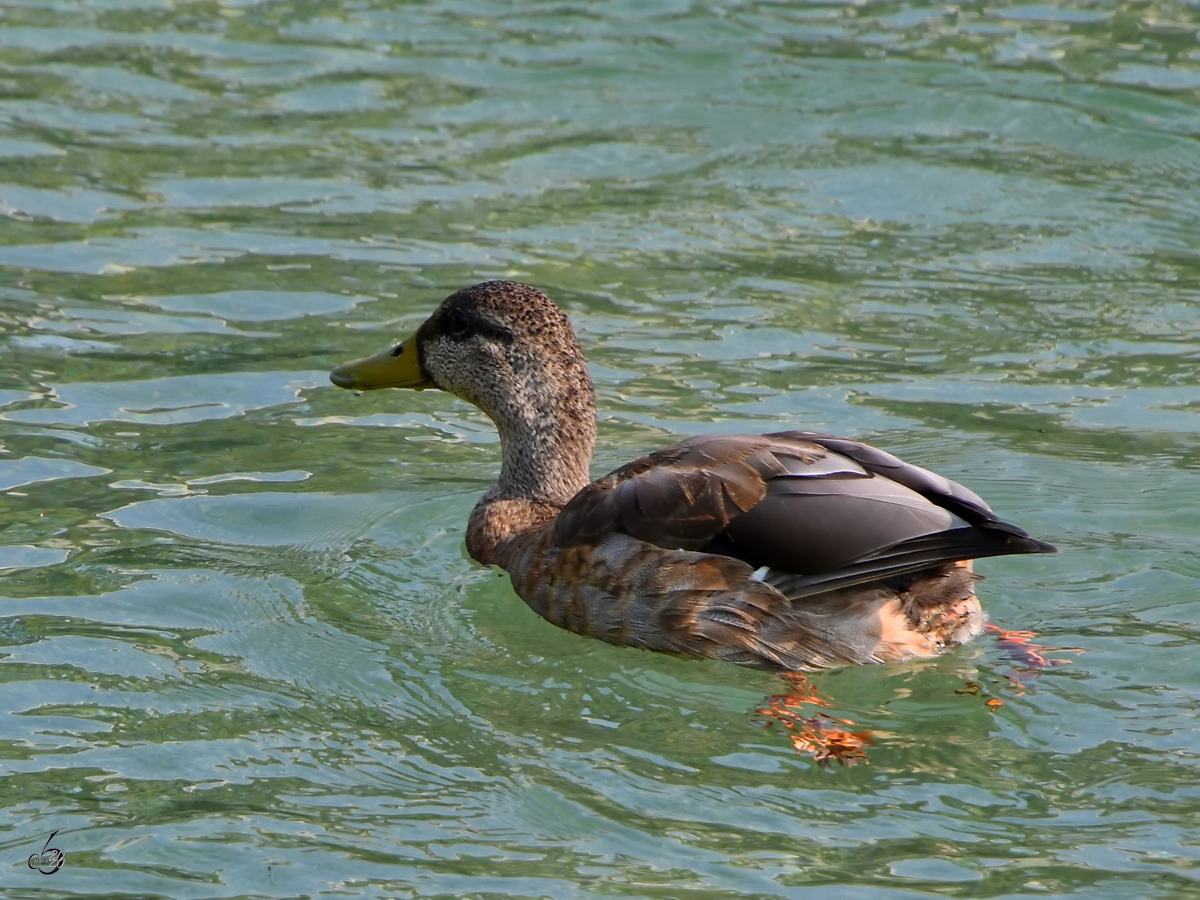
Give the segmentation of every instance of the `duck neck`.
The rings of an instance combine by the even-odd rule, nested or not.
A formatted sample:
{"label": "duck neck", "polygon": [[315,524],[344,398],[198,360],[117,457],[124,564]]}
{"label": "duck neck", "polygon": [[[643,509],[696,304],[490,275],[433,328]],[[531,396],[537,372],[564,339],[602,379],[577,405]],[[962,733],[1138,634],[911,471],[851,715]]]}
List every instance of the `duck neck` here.
{"label": "duck neck", "polygon": [[596,437],[594,397],[590,380],[583,369],[581,381],[578,374],[568,382],[570,389],[557,396],[547,389],[548,381],[532,376],[519,394],[524,402],[511,404],[494,416],[502,446],[502,467],[497,481],[485,499],[522,500],[562,507],[589,481],[589,468]]}
{"label": "duck neck", "polygon": [[[502,449],[502,468],[496,483],[485,493],[472,512],[466,536],[469,554],[481,563],[504,565],[517,543],[509,539],[524,535],[551,522],[565,504],[590,481],[588,473],[596,435],[593,387],[582,362],[571,379],[532,378],[499,407],[486,410],[498,428]],[[552,383],[571,385],[568,391],[556,395],[547,388]]]}

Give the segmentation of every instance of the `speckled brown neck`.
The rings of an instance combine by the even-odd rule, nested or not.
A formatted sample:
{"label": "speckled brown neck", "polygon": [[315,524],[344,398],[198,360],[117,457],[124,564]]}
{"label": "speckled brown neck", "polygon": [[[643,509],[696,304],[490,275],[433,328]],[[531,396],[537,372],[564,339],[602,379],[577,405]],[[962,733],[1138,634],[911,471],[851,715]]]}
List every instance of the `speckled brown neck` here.
{"label": "speckled brown neck", "polygon": [[[503,446],[500,476],[475,509],[468,534],[468,549],[478,561],[495,562],[495,548],[508,538],[550,519],[586,484],[596,435],[594,390],[581,349],[565,314],[544,294],[529,286],[510,282],[486,282],[450,296],[420,331],[423,365],[441,387],[478,406],[495,423]],[[471,336],[455,334],[455,327]]]}
{"label": "speckled brown neck", "polygon": [[588,472],[596,435],[592,387],[581,358],[569,381],[557,378],[546,379],[543,372],[528,380],[514,396],[519,402],[498,404],[485,409],[496,423],[502,445],[502,466],[499,478],[474,509],[467,535],[468,550],[475,559],[489,563],[497,562],[494,549],[507,538],[548,522],[589,480]]}
{"label": "speckled brown neck", "polygon": [[591,383],[581,359],[567,378],[559,378],[557,372],[529,372],[521,381],[518,402],[502,404],[491,411],[500,436],[502,448],[502,468],[496,484],[489,494],[492,498],[536,500],[562,506],[589,481],[588,472],[596,436],[594,404]]}

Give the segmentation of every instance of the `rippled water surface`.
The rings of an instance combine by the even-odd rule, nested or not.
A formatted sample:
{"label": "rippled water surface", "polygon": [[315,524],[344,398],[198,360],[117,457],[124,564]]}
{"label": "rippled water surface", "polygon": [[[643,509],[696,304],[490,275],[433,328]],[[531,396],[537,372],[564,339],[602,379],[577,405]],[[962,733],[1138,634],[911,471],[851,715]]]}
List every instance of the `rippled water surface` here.
{"label": "rippled water surface", "polygon": [[[899,2],[208,2],[44,0],[0,7],[0,769],[0,890],[8,897],[413,897],[1160,898],[1200,896],[1200,665],[1200,11],[1193,2],[942,4]],[[869,766],[821,768],[754,712],[781,684],[772,675],[609,647],[554,630],[463,551],[464,517],[499,467],[497,438],[481,413],[438,391],[352,395],[328,385],[327,369],[403,336],[452,289],[497,276],[536,283],[568,309],[590,359],[602,409],[596,474],[688,433],[812,428],[866,439],[973,486],[1006,517],[1060,546],[1061,555],[985,561],[982,595],[995,623],[1036,632],[1070,664],[1030,672],[990,638],[937,661],[815,675],[838,715],[876,733]],[[52,831],[67,863],[51,876],[28,867]]]}

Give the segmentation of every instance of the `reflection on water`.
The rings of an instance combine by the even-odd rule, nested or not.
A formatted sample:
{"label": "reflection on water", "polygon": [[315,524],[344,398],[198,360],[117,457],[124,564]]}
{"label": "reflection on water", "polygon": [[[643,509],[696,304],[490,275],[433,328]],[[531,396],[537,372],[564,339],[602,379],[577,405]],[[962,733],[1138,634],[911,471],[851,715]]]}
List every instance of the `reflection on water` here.
{"label": "reflection on water", "polygon": [[[6,355],[0,398],[0,757],[5,775],[3,891],[14,896],[367,897],[986,896],[1180,897],[1195,892],[1200,799],[1195,788],[1200,475],[1199,15],[1190,4],[928,7],[914,3],[572,4],[196,3],[8,4],[1,29],[0,346]],[[1007,517],[1062,547],[1060,556],[984,561],[984,600],[995,622],[1083,652],[1032,677],[989,640],[937,661],[814,675],[838,714],[877,734],[870,767],[819,769],[753,714],[780,682],[761,673],[613,648],[554,630],[462,551],[464,517],[499,465],[495,433],[479,412],[436,392],[352,396],[327,385],[329,366],[402,338],[449,291],[492,276],[533,281],[568,308],[590,360],[601,412],[597,474],[685,433],[813,428],[864,438],[971,485]],[[24,864],[54,830],[67,865],[47,877]]]}

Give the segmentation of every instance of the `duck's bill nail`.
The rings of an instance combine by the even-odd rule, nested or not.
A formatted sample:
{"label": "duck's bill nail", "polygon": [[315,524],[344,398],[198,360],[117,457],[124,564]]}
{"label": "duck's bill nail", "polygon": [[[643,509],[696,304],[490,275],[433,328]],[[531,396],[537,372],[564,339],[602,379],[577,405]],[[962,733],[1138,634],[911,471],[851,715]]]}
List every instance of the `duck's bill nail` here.
{"label": "duck's bill nail", "polygon": [[420,390],[437,387],[422,370],[414,335],[402,344],[378,354],[343,364],[335,368],[330,374],[330,380],[337,386],[357,391],[362,391],[394,387]]}

